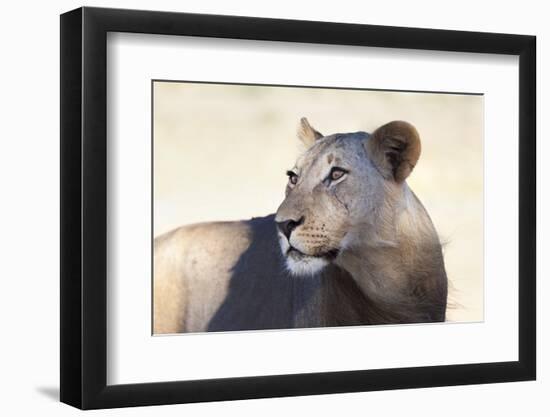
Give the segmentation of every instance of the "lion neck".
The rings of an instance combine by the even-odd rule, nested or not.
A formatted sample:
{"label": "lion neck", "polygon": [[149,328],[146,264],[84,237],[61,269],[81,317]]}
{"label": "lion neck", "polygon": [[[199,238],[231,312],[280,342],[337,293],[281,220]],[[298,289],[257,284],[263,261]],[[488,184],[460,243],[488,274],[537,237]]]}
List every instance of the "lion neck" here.
{"label": "lion neck", "polygon": [[363,229],[359,231],[360,239],[338,257],[337,264],[351,275],[365,296],[372,300],[386,304],[414,302],[409,298],[415,289],[420,274],[436,281],[443,265],[436,254],[441,253],[441,246],[435,229],[425,209],[405,182],[402,186],[391,189],[376,222],[372,223],[365,222]]}

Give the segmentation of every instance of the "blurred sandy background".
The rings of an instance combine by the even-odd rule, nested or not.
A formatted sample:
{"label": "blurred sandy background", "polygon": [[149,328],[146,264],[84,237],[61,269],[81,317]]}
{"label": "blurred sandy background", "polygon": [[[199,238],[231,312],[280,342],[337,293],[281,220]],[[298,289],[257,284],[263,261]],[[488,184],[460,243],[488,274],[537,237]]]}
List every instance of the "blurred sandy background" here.
{"label": "blurred sandy background", "polygon": [[324,134],[363,130],[371,133],[376,127],[395,119],[407,120],[417,127],[422,141],[422,155],[408,182],[428,211],[445,245],[444,253],[447,272],[450,282],[448,321],[483,321],[483,96],[323,89],[154,82],[154,236],[158,235],[180,225],[211,220],[234,220],[266,215],[274,212],[283,199],[286,181],[285,170],[292,168],[295,158],[302,149],[295,133],[299,117],[306,116],[314,127]]}

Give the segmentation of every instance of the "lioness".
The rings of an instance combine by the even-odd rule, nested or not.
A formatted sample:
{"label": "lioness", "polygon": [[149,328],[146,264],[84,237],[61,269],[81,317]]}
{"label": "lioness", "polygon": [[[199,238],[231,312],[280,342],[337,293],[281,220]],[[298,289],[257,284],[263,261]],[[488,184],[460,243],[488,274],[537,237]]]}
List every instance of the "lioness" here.
{"label": "lioness", "polygon": [[304,118],[300,121],[298,136],[308,148],[288,173],[286,196],[275,215],[243,221],[203,223],[182,227],[158,237],[154,244],[154,333],[217,331],[444,321],[447,301],[447,280],[440,241],[427,212],[405,181],[417,162],[421,147],[418,133],[412,125],[403,121],[392,121],[369,134],[364,132],[322,135]]}

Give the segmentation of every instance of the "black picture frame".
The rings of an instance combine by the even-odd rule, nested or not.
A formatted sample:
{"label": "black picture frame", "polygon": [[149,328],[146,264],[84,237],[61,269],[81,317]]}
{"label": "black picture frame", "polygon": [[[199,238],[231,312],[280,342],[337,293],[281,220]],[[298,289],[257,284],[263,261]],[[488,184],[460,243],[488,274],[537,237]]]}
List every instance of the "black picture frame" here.
{"label": "black picture frame", "polygon": [[[87,409],[274,397],[533,380],[536,376],[536,64],[536,40],[534,36],[410,28],[165,12],[94,8],[83,7],[61,15],[61,304],[60,312],[61,328],[61,401],[82,409]],[[107,297],[107,181],[106,40],[108,32],[123,32],[344,45],[516,55],[519,59],[519,271],[519,356],[518,361],[505,362],[299,374],[119,385],[107,385],[106,301]]]}

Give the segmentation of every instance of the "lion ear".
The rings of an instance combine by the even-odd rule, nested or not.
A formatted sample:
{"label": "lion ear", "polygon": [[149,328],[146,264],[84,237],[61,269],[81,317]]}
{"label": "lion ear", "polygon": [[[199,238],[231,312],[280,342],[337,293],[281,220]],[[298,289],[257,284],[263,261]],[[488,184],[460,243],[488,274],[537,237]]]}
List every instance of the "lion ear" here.
{"label": "lion ear", "polygon": [[308,147],[310,147],[317,140],[323,137],[323,135],[312,127],[306,117],[302,117],[298,126],[297,133],[299,139]]}
{"label": "lion ear", "polygon": [[409,123],[404,121],[393,121],[382,126],[375,131],[366,142],[367,151],[379,170],[386,179],[392,179],[397,182],[403,182],[410,174],[418,161],[421,151],[421,147],[419,135],[415,127]]}

